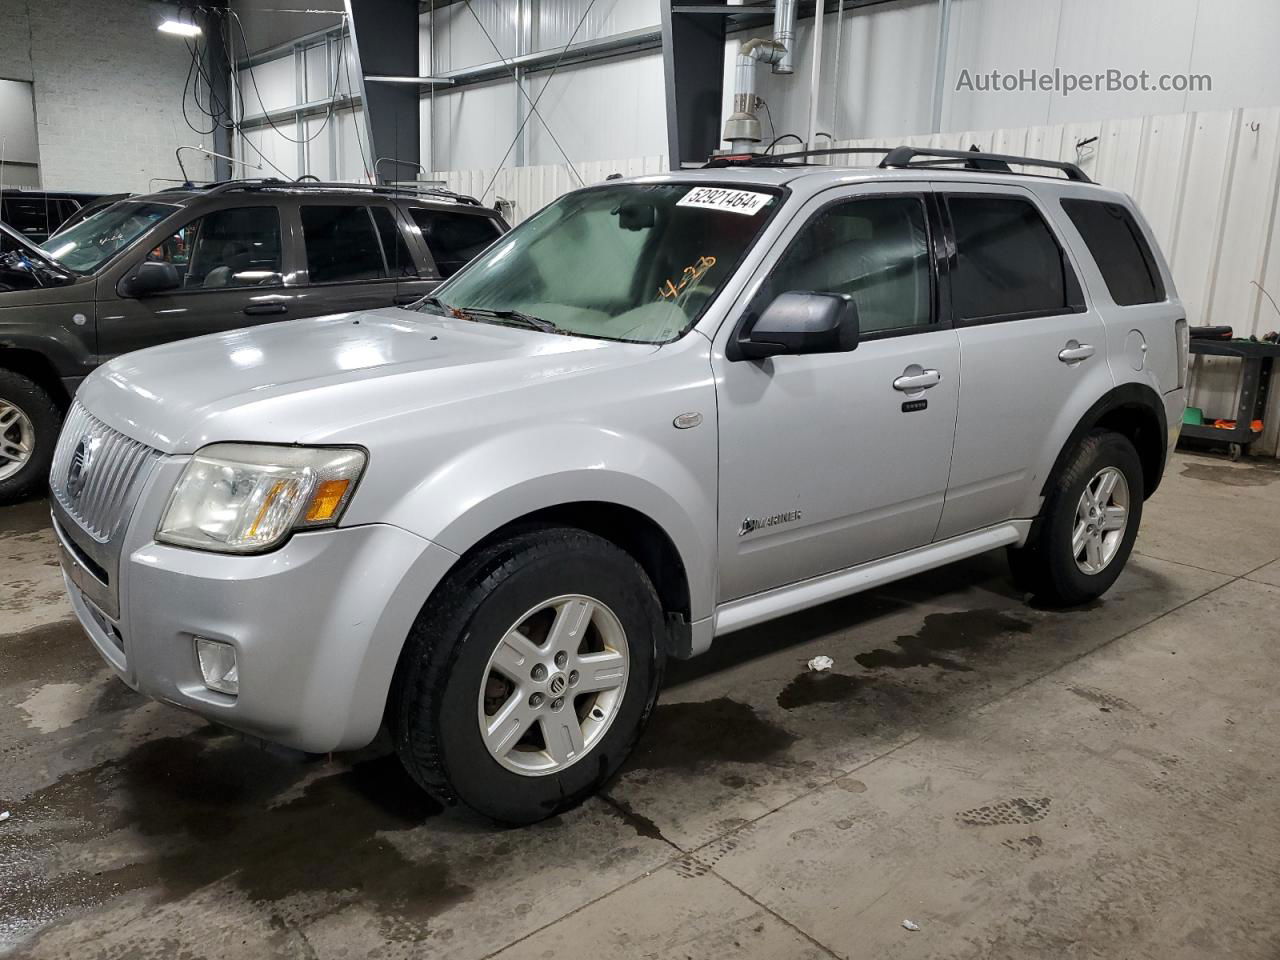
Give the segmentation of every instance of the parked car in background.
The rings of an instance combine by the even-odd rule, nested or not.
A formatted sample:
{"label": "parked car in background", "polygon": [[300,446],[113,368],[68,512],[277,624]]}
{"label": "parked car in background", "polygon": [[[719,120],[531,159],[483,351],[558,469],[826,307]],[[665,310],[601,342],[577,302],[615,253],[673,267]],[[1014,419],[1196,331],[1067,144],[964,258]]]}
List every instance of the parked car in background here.
{"label": "parked car in background", "polygon": [[441,191],[422,193],[347,185],[266,181],[231,181],[200,188],[174,189],[115,202],[35,247],[8,232],[3,235],[14,249],[0,265],[0,503],[30,493],[45,484],[61,417],[83,378],[113,356],[165,342],[267,322],[409,303],[429,293],[440,281],[509,229],[498,213],[469,198]]}
{"label": "parked car in background", "polygon": [[118,201],[133,196],[128,193],[117,193],[102,196],[83,205],[60,224],[49,236],[55,236],[96,213]]}
{"label": "parked car in background", "polygon": [[67,220],[85,205],[96,202],[103,194],[91,192],[52,191],[24,188],[9,188],[0,191],[0,220],[33,243],[43,242]]}
{"label": "parked car in background", "polygon": [[897,148],[872,170],[769,163],[605,182],[561,197],[500,240],[410,310],[388,308],[202,338],[121,357],[86,380],[66,424],[52,469],[53,514],[71,603],[96,649],[130,687],[246,732],[316,753],[365,746],[385,721],[407,770],[429,792],[511,823],[547,818],[596,790],[622,765],[656,703],[666,658],[701,654],[717,636],[1003,546],[1020,581],[1044,603],[1077,605],[1105,593],[1123,569],[1182,422],[1188,350],[1185,312],[1148,226],[1127,196],[1095,185],[1074,164],[1013,160],[1067,172],[1067,179],[1013,174],[1002,157]]}

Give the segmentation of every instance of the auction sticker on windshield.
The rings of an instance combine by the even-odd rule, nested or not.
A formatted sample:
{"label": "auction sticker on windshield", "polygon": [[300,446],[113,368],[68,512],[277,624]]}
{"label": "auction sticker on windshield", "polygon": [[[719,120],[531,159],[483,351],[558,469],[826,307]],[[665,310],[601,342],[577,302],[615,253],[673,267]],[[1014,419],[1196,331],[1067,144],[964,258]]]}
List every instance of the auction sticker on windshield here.
{"label": "auction sticker on windshield", "polygon": [[771,194],[743,190],[715,187],[696,187],[679,200],[677,205],[720,210],[749,215],[754,215],[772,199]]}

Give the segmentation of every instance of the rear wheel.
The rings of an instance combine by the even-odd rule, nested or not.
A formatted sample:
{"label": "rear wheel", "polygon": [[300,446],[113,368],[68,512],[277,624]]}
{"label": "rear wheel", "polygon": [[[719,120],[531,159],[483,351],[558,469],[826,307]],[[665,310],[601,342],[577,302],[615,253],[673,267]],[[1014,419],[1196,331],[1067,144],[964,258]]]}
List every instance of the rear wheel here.
{"label": "rear wheel", "polygon": [[1078,605],[1102,595],[1115,581],[1127,561],[1137,534],[1143,507],[1143,478],[1140,460],[1131,442],[1121,434],[1097,429],[1086,436],[1060,475],[1052,482],[1033,544],[1008,552],[1015,582],[1044,602],[1059,605]]}
{"label": "rear wheel", "polygon": [[631,750],[655,702],[663,668],[661,609],[654,589],[640,566],[620,548],[592,534],[563,527],[524,532],[479,551],[441,586],[412,629],[397,675],[391,710],[397,748],[408,772],[430,792],[447,800],[456,800],[494,819],[510,823],[531,823],[577,804],[610,778]]}
{"label": "rear wheel", "polygon": [[8,503],[41,490],[46,483],[61,420],[61,412],[49,395],[41,386],[28,378],[8,370],[0,369],[0,503]]}

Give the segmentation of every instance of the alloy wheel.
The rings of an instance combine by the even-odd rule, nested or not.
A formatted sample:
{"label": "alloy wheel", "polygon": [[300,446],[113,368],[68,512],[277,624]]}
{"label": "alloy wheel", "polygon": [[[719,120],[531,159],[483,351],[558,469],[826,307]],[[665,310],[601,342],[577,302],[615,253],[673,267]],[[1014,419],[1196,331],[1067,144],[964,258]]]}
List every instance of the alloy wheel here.
{"label": "alloy wheel", "polygon": [[626,688],[630,664],[626,634],[618,618],[606,604],[584,595],[564,595],[545,601],[524,614],[502,637],[488,660],[478,698],[478,718],[481,736],[492,757],[507,769],[529,777],[560,772],[586,755],[607,731],[619,711]]}
{"label": "alloy wheel", "polygon": [[35,429],[31,420],[25,412],[13,403],[0,398],[0,481],[6,480],[21,471],[31,458],[35,449]]}
{"label": "alloy wheel", "polygon": [[1128,525],[1130,497],[1128,484],[1123,471],[1109,465],[1098,471],[1085,487],[1077,507],[1072,542],[1073,556],[1078,567],[1084,574],[1095,575],[1103,571],[1112,561],[1119,551]]}

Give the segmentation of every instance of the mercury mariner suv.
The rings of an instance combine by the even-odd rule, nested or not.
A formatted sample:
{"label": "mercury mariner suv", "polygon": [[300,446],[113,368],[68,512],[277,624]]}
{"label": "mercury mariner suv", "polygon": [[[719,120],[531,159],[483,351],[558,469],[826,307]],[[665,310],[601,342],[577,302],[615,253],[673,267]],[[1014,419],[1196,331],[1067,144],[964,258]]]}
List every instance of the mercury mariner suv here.
{"label": "mercury mariner suv", "polygon": [[1127,195],[1100,188],[1069,163],[898,148],[873,169],[742,158],[695,171],[611,181],[561,196],[415,304],[227,331],[120,356],[84,379],[61,434],[51,471],[52,509],[69,596],[93,644],[129,687],[256,736],[316,753],[361,747],[386,724],[407,770],[427,791],[505,822],[533,822],[581,801],[619,769],[655,705],[666,659],[703,653],[715,637],[985,551],[1007,547],[1016,578],[1043,601],[1076,605],[1106,592],[1122,570],[1181,423],[1188,347],[1184,309],[1148,226]]}

